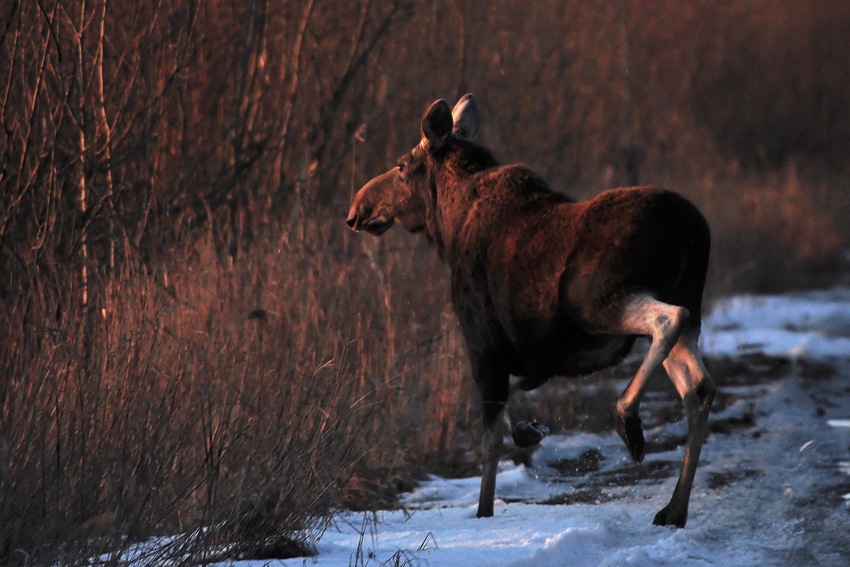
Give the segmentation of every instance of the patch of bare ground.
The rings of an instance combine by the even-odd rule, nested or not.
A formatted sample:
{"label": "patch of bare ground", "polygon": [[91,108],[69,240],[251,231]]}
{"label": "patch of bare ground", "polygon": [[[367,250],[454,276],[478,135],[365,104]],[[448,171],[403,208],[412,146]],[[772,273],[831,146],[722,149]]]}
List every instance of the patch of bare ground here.
{"label": "patch of bare ground", "polygon": [[639,464],[629,464],[612,470],[596,471],[591,475],[585,476],[576,476],[564,475],[554,478],[554,482],[569,482],[577,489],[585,489],[623,487],[632,486],[640,482],[662,480],[674,475],[678,467],[678,463],[671,460],[652,460]]}
{"label": "patch of bare ground", "polygon": [[761,353],[740,354],[734,358],[724,357],[711,357],[705,359],[705,364],[710,373],[719,386],[747,386],[760,383],[771,382],[786,376],[794,370],[794,363],[788,357],[777,357],[765,355]]}
{"label": "patch of bare ground", "polygon": [[594,476],[593,483],[597,482],[608,487],[620,487],[636,485],[639,482],[663,480],[675,475],[679,466],[678,462],[670,460],[653,460],[638,464],[631,464],[618,469],[602,472]]}
{"label": "patch of bare ground", "polygon": [[[675,474],[679,464],[673,461],[660,460],[625,466],[617,469],[603,472],[595,471],[580,481],[575,481],[576,476],[559,476],[554,480],[558,482],[572,482],[574,492],[556,494],[541,502],[541,504],[552,505],[597,504],[618,500],[626,495],[614,489],[634,486],[640,483],[649,484],[669,478]],[[587,466],[579,463],[571,463],[567,466],[578,464],[579,468]],[[587,473],[577,473],[583,475]]]}
{"label": "patch of bare ground", "polygon": [[582,476],[591,472],[595,472],[599,470],[599,464],[603,458],[602,454],[596,449],[589,449],[574,459],[561,459],[548,465],[558,470],[560,476]]}
{"label": "patch of bare ground", "polygon": [[318,552],[314,546],[285,536],[265,538],[257,542],[245,541],[238,544],[238,551],[234,550],[233,546],[226,547],[220,552],[203,552],[187,559],[188,564],[206,564],[218,562],[225,562],[236,557],[243,561],[260,560],[285,559],[316,556]]}
{"label": "patch of bare ground", "polygon": [[794,360],[787,357],[770,356],[760,353],[742,354],[734,358],[724,357],[712,357],[705,360],[706,367],[719,386],[734,387],[770,383],[793,374],[798,375],[808,380],[819,380],[830,379],[836,375],[837,369],[833,362],[802,359]]}
{"label": "patch of bare ground", "polygon": [[552,481],[572,484],[574,491],[554,495],[539,503],[548,505],[597,504],[621,499],[625,495],[611,489],[633,486],[642,483],[664,480],[674,475],[679,465],[673,461],[662,460],[630,465],[607,471],[598,471],[599,463],[604,457],[594,450],[589,450],[577,459],[566,459],[552,464],[562,473]]}
{"label": "patch of bare ground", "polygon": [[752,408],[751,408],[741,415],[712,420],[709,424],[710,432],[723,435],[730,435],[736,430],[754,427],[756,422],[754,413]]}
{"label": "patch of bare ground", "polygon": [[601,486],[596,486],[569,493],[557,494],[539,503],[545,505],[562,505],[585,504],[599,504],[612,501],[617,500],[618,496],[606,493]]}
{"label": "patch of bare ground", "polygon": [[762,471],[747,468],[740,470],[731,470],[711,473],[708,477],[707,483],[710,489],[717,490],[730,485],[743,479],[754,478],[762,475]]}
{"label": "patch of bare ground", "polygon": [[686,442],[686,435],[675,435],[662,438],[647,440],[645,447],[645,454],[661,453],[673,450],[680,446],[684,446]]}
{"label": "patch of bare ground", "polygon": [[826,361],[816,361],[802,360],[797,363],[798,372],[801,376],[809,380],[820,380],[829,379],[835,376],[838,371],[834,363]]}

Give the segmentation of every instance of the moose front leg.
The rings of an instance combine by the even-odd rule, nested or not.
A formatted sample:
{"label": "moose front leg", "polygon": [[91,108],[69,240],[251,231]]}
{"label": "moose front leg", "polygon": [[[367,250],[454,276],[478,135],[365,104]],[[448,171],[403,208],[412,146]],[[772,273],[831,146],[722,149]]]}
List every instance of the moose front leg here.
{"label": "moose front leg", "polygon": [[[535,420],[529,421],[520,418],[515,405],[509,401],[504,412],[504,420],[515,446],[522,449],[533,447],[539,444],[550,432],[549,428],[545,425],[540,423]],[[512,386],[509,396],[511,399],[516,390],[516,386]]]}
{"label": "moose front leg", "polygon": [[477,517],[489,517],[493,515],[496,479],[499,461],[502,453],[503,439],[502,418],[509,396],[509,375],[504,369],[504,365],[499,364],[491,358],[481,357],[472,357],[473,374],[482,399],[484,434],[483,443],[485,447],[483,460],[482,477]]}
{"label": "moose front leg", "polygon": [[503,446],[502,434],[498,419],[490,427],[485,426],[484,442],[486,446],[484,457],[482,473],[482,477],[477,515],[479,517],[491,517],[493,514],[495,495],[496,476]]}

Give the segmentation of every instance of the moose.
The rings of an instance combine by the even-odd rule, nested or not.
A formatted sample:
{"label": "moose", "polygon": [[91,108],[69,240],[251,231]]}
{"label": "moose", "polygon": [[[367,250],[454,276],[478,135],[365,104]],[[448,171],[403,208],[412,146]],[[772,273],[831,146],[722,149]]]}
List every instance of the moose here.
{"label": "moose", "polygon": [[[353,229],[380,236],[397,222],[411,233],[423,233],[450,268],[452,304],[460,326],[483,410],[484,456],[477,517],[493,516],[497,467],[503,447],[503,420],[511,391],[535,389],[554,376],[577,377],[620,363],[640,336],[650,337],[650,344],[642,363],[613,408],[617,430],[635,463],[643,461],[645,441],[638,407],[650,377],[662,364],[685,406],[688,430],[682,467],[670,502],[653,517],[656,525],[685,527],[689,500],[716,387],[701,359],[698,341],[701,325],[701,307],[710,251],[710,232],[706,220],[694,205],[673,191],[649,187],[612,188],[589,200],[577,201],[554,191],[532,170],[521,164],[499,165],[492,151],[476,141],[480,126],[480,113],[474,95],[467,94],[451,109],[443,98],[432,103],[421,120],[421,142],[399,159],[396,166],[366,183],[355,195],[346,223]],[[540,442],[548,430],[535,423],[521,422],[512,426],[514,444],[530,446]]]}

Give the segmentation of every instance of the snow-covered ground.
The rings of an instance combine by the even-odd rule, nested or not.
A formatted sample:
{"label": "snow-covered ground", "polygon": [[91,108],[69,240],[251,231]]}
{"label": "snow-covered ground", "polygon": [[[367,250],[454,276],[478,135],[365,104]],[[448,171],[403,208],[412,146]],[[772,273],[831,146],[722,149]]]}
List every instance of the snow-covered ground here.
{"label": "snow-covered ground", "polygon": [[[709,357],[731,357],[711,419],[711,430],[698,470],[687,527],[679,530],[651,525],[653,515],[671,496],[682,455],[683,422],[654,425],[649,418],[647,457],[643,465],[632,465],[616,433],[555,435],[544,440],[530,467],[503,462],[498,478],[495,516],[484,520],[475,518],[479,478],[453,479],[432,478],[403,497],[403,510],[338,514],[315,543],[318,556],[280,561],[243,561],[236,565],[328,566],[365,565],[481,566],[686,565],[850,565],[850,352],[850,288],[774,297],[740,296],[717,303],[705,322],[702,346]],[[672,402],[647,399],[642,412],[652,413],[652,405]]]}
{"label": "snow-covered ground", "polygon": [[704,354],[732,356],[755,353],[799,359],[850,359],[850,287],[830,290],[775,296],[737,296],[718,302],[704,324],[702,343]]}
{"label": "snow-covered ground", "polygon": [[[662,472],[661,479],[651,473],[633,482],[621,482],[616,472],[633,470],[616,435],[553,436],[545,440],[532,468],[504,464],[496,485],[499,501],[493,519],[475,519],[479,478],[452,480],[434,478],[405,497],[406,510],[364,514],[342,514],[317,543],[317,558],[283,561],[281,565],[398,565],[460,566],[699,565],[850,565],[850,514],[841,496],[849,491],[850,428],[838,421],[850,415],[850,397],[843,381],[830,380],[828,389],[806,384],[806,378],[789,377],[751,389],[739,387],[740,397],[714,418],[721,422],[744,423],[727,434],[714,433],[706,445],[691,503],[689,524],[681,530],[651,526],[652,515],[668,500],[676,480],[681,449],[649,455],[642,467]],[[602,455],[598,470],[570,478],[558,478],[546,463],[575,458],[595,449]],[[607,478],[594,502],[560,506],[540,503],[582,493],[573,485],[588,485],[593,476]]]}

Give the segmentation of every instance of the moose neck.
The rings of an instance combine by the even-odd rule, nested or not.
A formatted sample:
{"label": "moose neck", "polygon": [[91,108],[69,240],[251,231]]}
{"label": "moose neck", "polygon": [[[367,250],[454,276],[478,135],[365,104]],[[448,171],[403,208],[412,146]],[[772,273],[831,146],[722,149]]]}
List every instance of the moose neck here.
{"label": "moose neck", "polygon": [[469,141],[458,139],[453,139],[443,158],[437,160],[432,182],[434,186],[434,208],[432,225],[429,229],[429,236],[435,243],[441,258],[450,263],[457,256],[460,236],[470,211],[473,207],[479,195],[476,177],[481,172],[499,166],[489,149]]}

